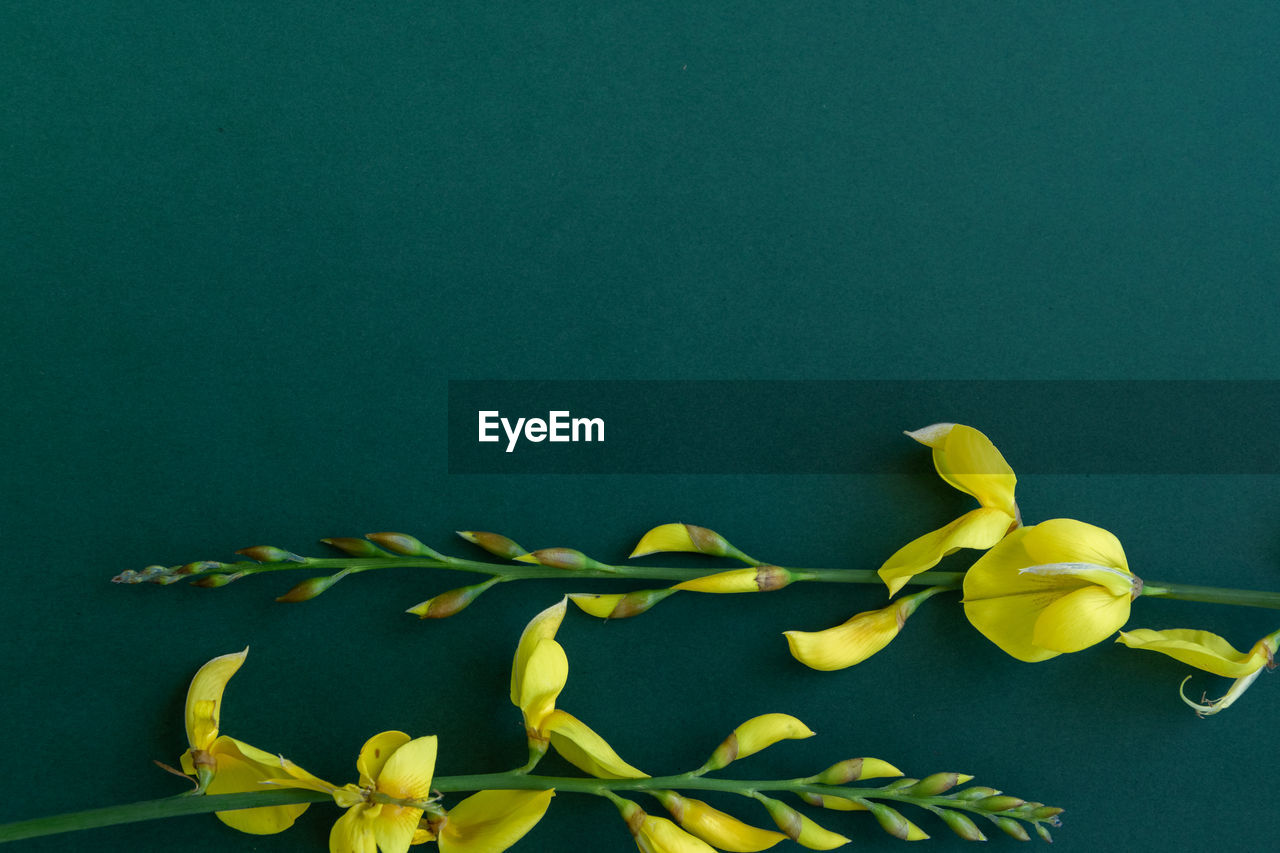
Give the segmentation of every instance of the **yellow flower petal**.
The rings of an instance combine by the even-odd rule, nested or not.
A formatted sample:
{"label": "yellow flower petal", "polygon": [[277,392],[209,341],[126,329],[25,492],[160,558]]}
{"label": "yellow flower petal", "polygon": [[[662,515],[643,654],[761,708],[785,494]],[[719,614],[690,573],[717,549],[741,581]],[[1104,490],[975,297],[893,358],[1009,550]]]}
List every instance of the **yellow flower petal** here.
{"label": "yellow flower petal", "polygon": [[410,736],[402,731],[382,731],[368,739],[362,747],[357,760],[357,768],[360,774],[360,785],[366,787],[373,787],[383,768],[393,753],[411,740]]}
{"label": "yellow flower petal", "polygon": [[759,570],[753,567],[725,571],[674,584],[674,589],[711,593],[735,593],[758,592],[761,588],[757,578]]}
{"label": "yellow flower petal", "polygon": [[331,830],[329,839],[330,853],[378,853],[373,824],[382,806],[361,804],[349,808],[335,823]]}
{"label": "yellow flower petal", "polygon": [[382,853],[406,853],[411,845],[423,813],[421,809],[390,804],[381,804],[380,810],[372,822],[373,832],[377,846]]}
{"label": "yellow flower petal", "polygon": [[667,819],[646,814],[636,833],[635,838],[638,847],[642,853],[715,853],[714,849],[705,842],[682,829]]}
{"label": "yellow flower petal", "polygon": [[1071,592],[1055,600],[1044,609],[1037,620],[1032,638],[1034,644],[1043,648],[1064,653],[1076,652],[1105,640],[1117,631],[1128,619],[1131,601],[1127,593],[1118,597],[1102,586],[1089,586]]}
{"label": "yellow flower petal", "polygon": [[699,800],[683,797],[673,792],[667,792],[659,798],[684,829],[718,849],[732,853],[755,853],[772,847],[788,837],[780,833],[752,826]]}
{"label": "yellow flower petal", "polygon": [[539,733],[546,718],[554,710],[556,699],[567,683],[568,671],[568,660],[563,647],[553,639],[541,639],[528,658],[525,675],[522,680],[519,704],[524,716],[526,728],[532,736]]}
{"label": "yellow flower petal", "polygon": [[645,778],[649,775],[624,762],[604,739],[584,723],[561,709],[551,713],[545,722],[543,729],[550,737],[551,744],[561,756],[580,769],[597,778]]}
{"label": "yellow flower petal", "polygon": [[1242,678],[1262,668],[1267,662],[1266,651],[1257,645],[1248,654],[1239,652],[1224,638],[1208,631],[1185,629],[1171,629],[1158,631],[1149,629],[1138,629],[1128,632],[1122,632],[1117,640],[1130,648],[1154,651],[1170,656],[1179,661],[1217,675],[1232,678]]}
{"label": "yellow flower petal", "polygon": [[512,678],[510,694],[511,702],[519,708],[523,681],[529,658],[540,640],[554,638],[566,612],[566,600],[562,598],[559,602],[536,615],[527,625],[520,638],[512,665]]}
{"label": "yellow flower petal", "polygon": [[987,549],[1000,542],[1014,522],[1013,516],[1001,509],[981,508],[969,512],[942,528],[921,536],[901,548],[884,563],[878,572],[888,587],[891,596],[897,593],[910,578],[931,569],[945,556],[961,548]]}
{"label": "yellow flower petal", "polygon": [[752,718],[735,728],[730,737],[735,744],[734,759],[745,758],[785,739],[805,739],[816,734],[795,716],[779,713],[769,713]]}
{"label": "yellow flower petal", "polygon": [[437,737],[433,735],[414,739],[397,748],[385,763],[377,777],[376,787],[378,791],[398,799],[411,800],[426,800],[430,795],[437,753]]}
{"label": "yellow flower petal", "polygon": [[465,799],[448,812],[448,820],[440,834],[439,843],[441,853],[502,853],[522,838],[541,820],[554,794],[553,790],[536,791],[514,790],[488,790],[479,792]]}
{"label": "yellow flower petal", "polygon": [[[278,757],[228,737],[222,735],[210,745],[209,751],[216,763],[215,773],[206,790],[208,794],[240,793],[264,790],[264,782],[288,777]],[[227,826],[249,834],[274,834],[289,828],[306,809],[307,803],[214,812]]]}
{"label": "yellow flower petal", "polygon": [[906,619],[905,609],[902,605],[904,600],[879,610],[860,613],[838,626],[818,632],[784,631],[792,656],[802,663],[816,670],[831,671],[846,668],[862,662],[888,645],[899,633]]}
{"label": "yellow flower petal", "polygon": [[907,434],[914,439],[932,448],[935,467],[941,477],[955,488],[976,498],[982,506],[999,509],[1011,516],[1017,516],[1014,498],[1016,478],[1012,469],[987,436],[974,428],[958,424],[936,424]]}
{"label": "yellow flower petal", "polygon": [[581,610],[592,616],[602,619],[609,618],[625,594],[597,594],[575,593],[568,596]]}
{"label": "yellow flower petal", "polygon": [[196,750],[208,750],[218,734],[222,696],[229,679],[236,673],[247,657],[248,646],[243,651],[219,656],[207,662],[198,670],[189,687],[185,705],[185,724],[189,747]]}
{"label": "yellow flower petal", "polygon": [[1082,562],[1128,570],[1128,563],[1121,544],[1115,535],[1099,527],[1072,519],[1058,518],[1035,524],[1023,545],[1033,564],[1043,564],[1065,562]]}

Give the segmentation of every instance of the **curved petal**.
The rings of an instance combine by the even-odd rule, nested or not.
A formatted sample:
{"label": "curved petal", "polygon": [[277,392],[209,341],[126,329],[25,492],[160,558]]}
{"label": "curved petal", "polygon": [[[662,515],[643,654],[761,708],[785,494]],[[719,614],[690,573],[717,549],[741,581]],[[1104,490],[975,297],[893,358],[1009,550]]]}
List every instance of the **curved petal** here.
{"label": "curved petal", "polygon": [[966,576],[964,607],[966,618],[988,639],[1012,657],[1027,662],[1040,662],[1057,656],[1059,652],[1041,647],[1033,642],[1036,623],[1042,611],[1058,597],[1053,590],[1046,590],[972,600],[968,593],[968,577]]}
{"label": "curved petal", "polygon": [[629,557],[634,558],[660,552],[699,552],[700,550],[694,543],[688,526],[682,523],[666,523],[658,526],[648,531],[637,544]]}
{"label": "curved petal", "polygon": [[933,445],[933,461],[940,476],[953,487],[976,498],[982,506],[999,509],[1012,517],[1016,516],[1015,499],[1016,476],[1010,466],[987,436],[977,429],[956,423],[947,433],[944,441]]}
{"label": "curved petal", "polygon": [[879,610],[860,613],[838,626],[818,632],[784,631],[792,655],[803,664],[817,670],[830,671],[846,668],[862,662],[887,646],[899,633],[905,621],[902,608],[895,604]]}
{"label": "curved petal", "polygon": [[981,508],[969,512],[942,528],[921,536],[901,548],[884,563],[878,572],[890,590],[890,595],[896,594],[909,579],[932,568],[945,556],[961,548],[988,549],[999,543],[1014,522],[1013,516],[999,509]]}
{"label": "curved petal", "polygon": [[1225,638],[1207,631],[1186,629],[1171,629],[1159,631],[1148,629],[1138,629],[1128,632],[1122,632],[1117,640],[1130,648],[1160,652],[1177,660],[1213,674],[1231,678],[1241,678],[1261,669],[1266,663],[1266,656],[1263,650],[1256,647],[1248,654],[1237,651]]}
{"label": "curved petal", "polygon": [[1121,543],[1112,533],[1094,525],[1072,519],[1060,518],[1038,523],[1032,527],[1024,543],[1032,564],[1068,562],[1083,562],[1112,567],[1128,571],[1128,565]]}
{"label": "curved petal", "polygon": [[568,597],[584,612],[597,618],[604,619],[609,618],[625,594],[616,593],[609,594],[570,593]]}
{"label": "curved petal", "polygon": [[400,748],[411,740],[410,736],[403,732],[393,730],[379,733],[368,739],[362,747],[356,764],[360,775],[360,786],[372,788],[390,757]]}
{"label": "curved petal", "polygon": [[565,615],[567,602],[563,597],[559,602],[536,615],[527,625],[521,635],[513,661],[510,697],[512,704],[519,707],[523,680],[529,658],[541,639],[553,639]]}
{"label": "curved petal", "polygon": [[380,811],[381,806],[361,804],[350,808],[337,820],[331,830],[329,841],[330,853],[377,853],[377,845],[372,823]]}
{"label": "curved petal", "polygon": [[399,799],[412,800],[426,800],[430,795],[437,753],[437,737],[433,735],[414,739],[395,750],[386,761],[377,777],[376,789],[380,792]]}
{"label": "curved petal", "polygon": [[189,686],[185,704],[185,726],[189,745],[194,749],[207,751],[218,734],[221,702],[226,685],[231,677],[236,673],[247,657],[248,647],[240,652],[222,655],[207,662],[198,670]]}
{"label": "curved petal", "polygon": [[407,853],[416,833],[423,811],[420,809],[389,804],[382,804],[379,812],[372,822],[372,828],[377,846],[382,853]]}
{"label": "curved petal", "polygon": [[561,710],[555,710],[547,719],[543,729],[549,734],[551,744],[559,754],[575,766],[596,778],[647,778],[647,774],[623,761],[604,739],[583,722]]}
{"label": "curved petal", "polygon": [[715,853],[714,849],[705,842],[682,829],[666,818],[646,815],[640,825],[635,837],[636,843],[642,853]]}
{"label": "curved petal", "polygon": [[745,758],[785,739],[805,739],[816,734],[795,716],[779,713],[769,713],[751,718],[734,729],[733,736],[736,741],[735,758]]}
{"label": "curved petal", "polygon": [[[216,762],[215,772],[206,790],[208,794],[240,793],[264,790],[264,781],[286,777],[285,771],[280,767],[278,757],[223,736],[211,744],[210,751]],[[214,812],[224,824],[242,832],[261,835],[278,833],[292,826],[297,817],[305,811],[309,803]]]}
{"label": "curved petal", "polygon": [[502,853],[521,839],[541,820],[554,794],[553,790],[536,791],[516,790],[485,790],[468,797],[448,812],[448,820],[440,834],[439,843],[441,853]]}
{"label": "curved petal", "polygon": [[528,658],[524,676],[521,682],[521,694],[519,698],[519,706],[524,716],[526,727],[531,733],[539,732],[547,716],[554,710],[556,699],[567,683],[568,671],[567,656],[562,646],[553,639],[541,639]]}
{"label": "curved petal", "polygon": [[1134,589],[1134,578],[1127,570],[1083,562],[1036,564],[1020,570],[1019,575],[1033,575],[1060,580],[1065,585],[1075,581],[1096,585],[1105,589],[1111,594],[1117,596],[1131,596]]}
{"label": "curved petal", "polygon": [[1103,587],[1092,585],[1064,594],[1044,608],[1036,622],[1031,641],[1041,648],[1067,653],[1078,651],[1103,641],[1116,632],[1128,619],[1131,601],[1128,595],[1116,596]]}

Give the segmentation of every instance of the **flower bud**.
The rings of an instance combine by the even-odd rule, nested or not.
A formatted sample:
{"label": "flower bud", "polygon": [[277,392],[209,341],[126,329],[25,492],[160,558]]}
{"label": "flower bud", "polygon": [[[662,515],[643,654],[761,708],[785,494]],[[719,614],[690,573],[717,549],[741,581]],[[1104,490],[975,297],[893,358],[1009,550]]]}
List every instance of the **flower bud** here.
{"label": "flower bud", "polygon": [[588,614],[603,619],[615,619],[628,618],[643,613],[673,593],[673,588],[652,590],[639,590],[623,594],[595,594],[577,593],[568,595],[579,608]]}
{"label": "flower bud", "polygon": [[395,553],[406,556],[425,557],[447,563],[447,558],[438,552],[422,543],[416,538],[406,534],[394,532],[379,532],[366,534],[366,538]]}
{"label": "flower bud", "polygon": [[907,620],[923,602],[944,588],[932,587],[901,599],[881,609],[859,613],[838,626],[818,632],[784,631],[792,655],[803,664],[817,670],[828,671],[846,668],[861,663],[887,646],[902,630]]}
{"label": "flower bud", "polygon": [[915,796],[933,796],[949,790],[958,784],[970,781],[973,777],[965,774],[949,773],[937,773],[926,777],[910,787],[906,793]]}
{"label": "flower bud", "polygon": [[813,778],[815,782],[831,785],[843,785],[856,780],[902,776],[902,772],[888,762],[875,758],[865,757],[849,759],[833,765]]}
{"label": "flower bud", "polygon": [[385,557],[389,555],[368,540],[350,537],[323,538],[319,541],[353,557]]}
{"label": "flower bud", "polygon": [[926,840],[930,837],[926,833],[896,810],[886,805],[872,801],[867,801],[867,807],[875,817],[882,828],[891,835],[901,840],[910,841]]}
{"label": "flower bud", "polygon": [[252,560],[261,563],[294,562],[307,563],[306,558],[285,550],[272,546],[256,546],[238,550],[235,553],[248,557]]}
{"label": "flower bud", "polygon": [[1064,809],[1059,807],[1039,806],[1032,810],[1031,817],[1037,820],[1048,820],[1056,824],[1056,820],[1057,816],[1063,813]]}
{"label": "flower bud", "polygon": [[966,841],[986,841],[986,837],[969,817],[958,811],[940,809],[935,813],[959,836]]}
{"label": "flower bud", "polygon": [[810,849],[826,850],[841,846],[849,842],[849,838],[827,830],[799,812],[782,802],[759,794],[760,799],[779,828],[788,836],[800,844]]}
{"label": "flower bud", "polygon": [[1029,835],[1023,825],[1017,821],[1011,818],[998,816],[993,816],[991,819],[1000,829],[1008,835],[1020,841],[1029,841]]}
{"label": "flower bud", "polygon": [[717,533],[704,527],[679,523],[669,523],[653,528],[642,537],[630,556],[634,558],[662,552],[689,552],[721,557],[729,557],[753,564],[756,563]]}
{"label": "flower bud", "polygon": [[1040,838],[1049,843],[1052,843],[1053,839],[1048,829],[1043,824],[1037,823],[1033,825]]}
{"label": "flower bud", "polygon": [[598,569],[609,567],[576,550],[567,548],[550,548],[537,550],[514,558],[516,561],[569,570]]}
{"label": "flower bud", "polygon": [[958,799],[965,801],[973,801],[995,796],[1000,794],[1000,791],[989,787],[981,786],[975,786],[965,789],[954,796]]}
{"label": "flower bud", "polygon": [[455,589],[443,593],[409,608],[406,612],[424,618],[446,618],[455,614],[466,608],[484,592],[497,582],[499,578],[495,576],[484,582]]}
{"label": "flower bud", "polygon": [[300,582],[283,595],[276,598],[276,602],[299,602],[313,599],[326,591],[350,572],[345,569],[332,575],[315,577]]}
{"label": "flower bud", "polygon": [[785,568],[771,565],[762,565],[751,568],[736,569],[709,575],[675,584],[673,589],[710,593],[735,593],[773,591],[789,585],[793,579],[793,574]]}
{"label": "flower bud", "polygon": [[699,800],[686,798],[673,791],[655,791],[654,794],[684,829],[718,849],[732,853],[752,853],[770,848],[787,837],[779,833],[751,826]]}
{"label": "flower bud", "polygon": [[496,533],[481,531],[455,531],[459,536],[492,554],[507,559],[514,559],[527,553],[527,550],[509,538]]}
{"label": "flower bud", "polygon": [[975,807],[983,811],[990,812],[1002,812],[1011,810],[1019,807],[1025,804],[1025,801],[1019,798],[1010,796],[991,796],[979,800],[974,803]]}
{"label": "flower bud", "polygon": [[824,795],[808,792],[802,792],[800,796],[808,805],[839,811],[866,811],[867,807],[860,801],[829,795]]}
{"label": "flower bud", "polygon": [[193,580],[190,584],[204,588],[216,588],[224,586],[244,576],[244,572],[204,575]]}
{"label": "flower bud", "polygon": [[792,716],[776,712],[755,717],[738,726],[713,753],[704,766],[703,770],[715,770],[723,768],[736,759],[747,757],[784,739],[803,739],[815,735],[803,722]]}

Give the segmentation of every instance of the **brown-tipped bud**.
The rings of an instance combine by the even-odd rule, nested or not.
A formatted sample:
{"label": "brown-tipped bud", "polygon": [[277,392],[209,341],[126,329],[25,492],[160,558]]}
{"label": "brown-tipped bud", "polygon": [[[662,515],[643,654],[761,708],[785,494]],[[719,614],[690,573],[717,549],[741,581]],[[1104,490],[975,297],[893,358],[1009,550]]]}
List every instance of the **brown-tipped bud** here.
{"label": "brown-tipped bud", "polygon": [[283,595],[276,598],[276,602],[298,602],[310,600],[320,595],[346,576],[348,570],[344,570],[332,575],[315,577],[300,582]]}
{"label": "brown-tipped bud", "polygon": [[534,551],[515,558],[519,562],[533,563],[544,566],[568,570],[576,570],[606,568],[602,564],[579,551],[567,548],[549,548]]}
{"label": "brown-tipped bud", "polygon": [[695,552],[709,555],[735,558],[754,565],[755,561],[749,558],[714,531],[694,525],[679,523],[667,523],[651,529],[641,539],[630,556],[634,558],[662,552]]}
{"label": "brown-tipped bud", "polygon": [[995,816],[991,819],[1000,829],[1008,835],[1020,841],[1027,841],[1031,838],[1023,825],[1014,819],[1006,817]]}
{"label": "brown-tipped bud", "polygon": [[849,782],[864,779],[893,777],[902,775],[901,771],[889,763],[877,758],[864,757],[849,759],[835,764],[813,778],[816,782],[832,785],[843,785]]}
{"label": "brown-tipped bud", "polygon": [[366,538],[397,554],[408,556],[426,557],[435,560],[448,561],[443,555],[422,543],[416,538],[406,534],[394,532],[380,532],[366,534]]}
{"label": "brown-tipped bud", "polygon": [[466,608],[497,581],[496,577],[481,583],[451,590],[436,596],[410,608],[406,612],[416,615],[424,619],[433,619],[446,618],[455,614]]}
{"label": "brown-tipped bud", "polygon": [[308,562],[305,558],[291,552],[272,546],[256,546],[242,549],[235,552],[257,562],[262,563],[292,562],[303,563]]}
{"label": "brown-tipped bud", "polygon": [[322,538],[321,542],[334,548],[352,557],[384,557],[389,556],[387,552],[378,547],[368,540],[351,537]]}
{"label": "brown-tipped bud", "polygon": [[867,806],[883,829],[889,834],[902,840],[909,841],[924,840],[930,838],[926,833],[896,810],[884,804],[868,801]]}
{"label": "brown-tipped bud", "polygon": [[1064,812],[1064,808],[1045,806],[1040,806],[1032,810],[1031,817],[1037,820],[1048,820],[1057,825],[1057,817]]}
{"label": "brown-tipped bud", "polygon": [[527,550],[506,536],[490,532],[480,531],[456,531],[459,536],[480,547],[490,553],[503,558],[513,560],[527,553]]}
{"label": "brown-tipped bud", "polygon": [[1017,808],[1025,804],[1024,800],[1010,796],[990,796],[974,802],[974,806],[979,809],[988,812],[1002,812]]}
{"label": "brown-tipped bud", "polygon": [[849,839],[843,836],[825,829],[793,808],[780,801],[763,796],[759,796],[775,823],[782,832],[800,844],[810,849],[828,850],[848,843]]}
{"label": "brown-tipped bud", "polygon": [[973,786],[960,792],[955,795],[957,799],[967,801],[978,800],[998,795],[1002,792],[993,788],[982,786]]}
{"label": "brown-tipped bud", "polygon": [[205,588],[216,588],[224,586],[243,576],[244,572],[237,572],[233,573],[217,574],[204,575],[190,582],[193,585]]}
{"label": "brown-tipped bud", "polygon": [[949,790],[962,781],[968,781],[970,777],[955,773],[937,773],[926,777],[912,786],[905,792],[913,796],[933,796]]}
{"label": "brown-tipped bud", "polygon": [[614,803],[627,825],[629,830],[633,836],[638,835],[644,823],[647,814],[639,805],[632,801],[624,798],[613,798]]}
{"label": "brown-tipped bud", "polygon": [[969,817],[957,811],[939,809],[936,814],[961,838],[968,841],[987,841],[986,837]]}
{"label": "brown-tipped bud", "polygon": [[599,594],[573,593],[568,596],[579,608],[590,615],[603,619],[615,619],[628,618],[645,612],[674,592],[671,588],[653,590],[639,590],[623,594]]}

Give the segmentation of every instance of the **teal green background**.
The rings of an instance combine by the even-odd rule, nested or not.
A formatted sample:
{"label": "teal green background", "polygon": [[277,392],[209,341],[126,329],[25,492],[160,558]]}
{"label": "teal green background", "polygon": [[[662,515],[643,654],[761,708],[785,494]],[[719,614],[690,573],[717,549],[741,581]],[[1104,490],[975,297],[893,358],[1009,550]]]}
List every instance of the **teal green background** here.
{"label": "teal green background", "polygon": [[[182,788],[149,762],[178,759],[185,684],[203,660],[251,645],[249,660],[228,690],[223,730],[345,782],[363,738],[387,727],[440,735],[439,773],[501,770],[523,761],[523,731],[506,697],[509,659],[523,623],[564,592],[605,586],[546,581],[495,589],[453,621],[423,624],[400,611],[457,581],[428,571],[360,575],[306,605],[274,604],[290,578],[252,578],[220,590],[111,586],[120,570],[215,557],[264,542],[316,555],[316,538],[400,529],[447,549],[454,529],[498,529],[530,547],[568,545],[619,560],[650,525],[679,519],[716,528],[748,552],[784,564],[874,568],[899,546],[971,506],[921,465],[903,476],[448,476],[444,403],[449,379],[1278,379],[1280,109],[1276,3],[968,3],[436,4],[8,2],[0,14],[0,230],[3,555],[0,821],[153,797]],[[1176,699],[1185,666],[1107,644],[1033,667],[1007,658],[968,626],[953,599],[934,600],[884,654],[843,673],[811,673],[788,658],[781,630],[825,628],[883,600],[879,589],[792,588],[771,596],[674,597],[636,621],[601,624],[574,613],[561,631],[572,672],[560,705],[592,724],[631,762],[657,773],[694,767],[738,721],[769,710],[796,713],[820,734],[754,757],[744,775],[803,775],[855,754],[883,756],[915,776],[943,769],[1068,809],[1056,850],[1148,850],[1274,847],[1277,683],[1266,676],[1228,713],[1200,721]],[[1018,498],[1028,519],[1074,516],[1116,532],[1137,574],[1165,580],[1280,589],[1276,477],[1092,475],[1023,477]],[[334,810],[316,807],[285,835],[250,839],[202,816],[28,842],[25,849],[322,850]],[[518,851],[635,849],[611,805],[563,795]],[[1280,623],[1276,613],[1143,600],[1130,626],[1210,628],[1246,647]],[[897,846],[862,814],[825,820],[869,851]],[[974,424],[994,437],[1021,435],[1027,414],[1014,408]],[[1137,408],[1113,413],[1116,434],[1154,428]],[[928,815],[919,816],[939,852],[964,846]],[[1216,694],[1226,683],[1201,674],[1188,687]]]}

